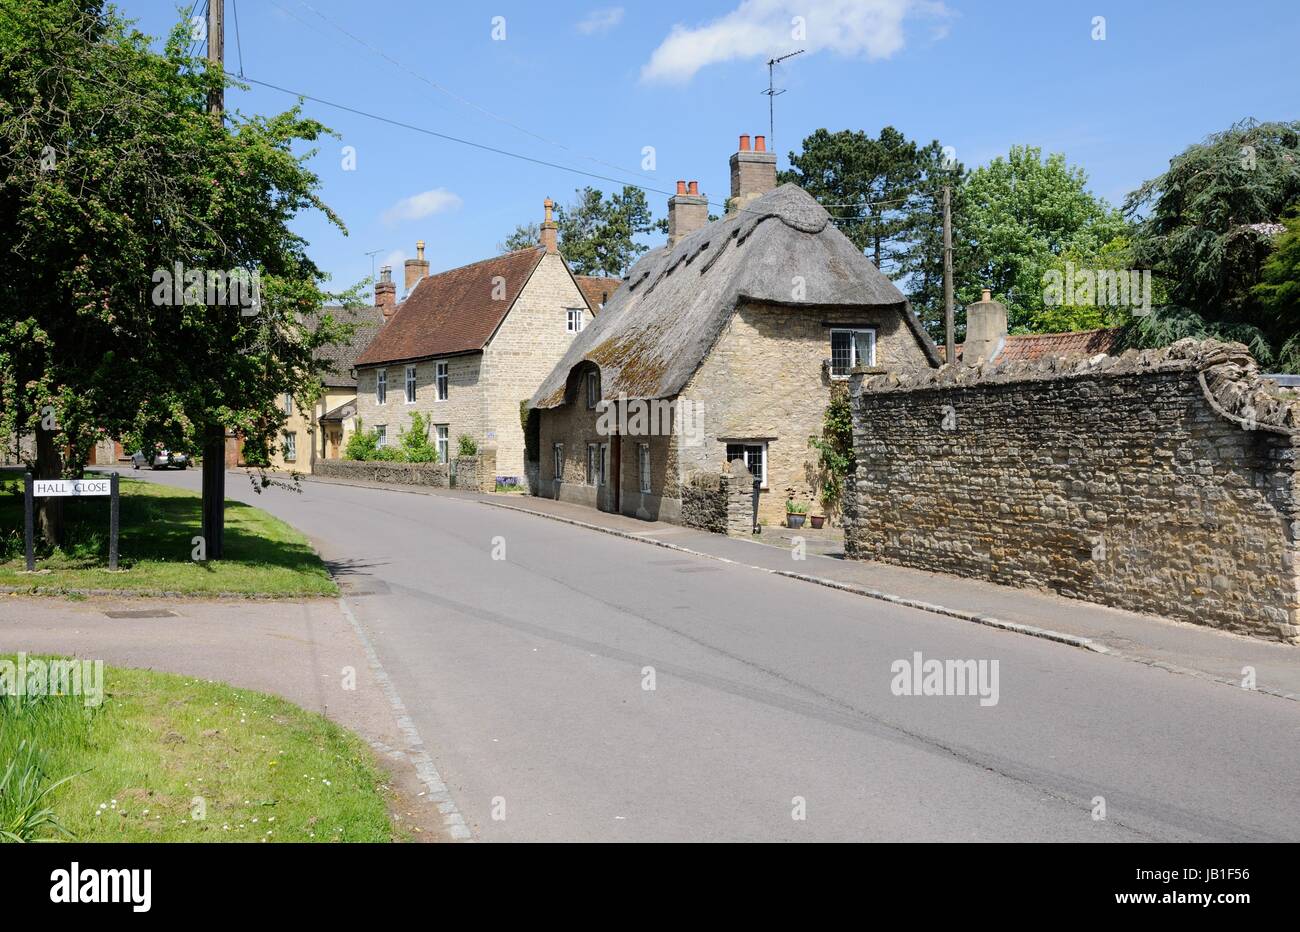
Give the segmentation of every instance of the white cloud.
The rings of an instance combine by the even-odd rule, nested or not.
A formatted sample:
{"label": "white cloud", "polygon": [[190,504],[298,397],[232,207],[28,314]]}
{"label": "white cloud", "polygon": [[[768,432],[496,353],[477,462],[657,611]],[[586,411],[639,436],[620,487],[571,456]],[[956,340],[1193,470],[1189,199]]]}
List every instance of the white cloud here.
{"label": "white cloud", "polygon": [[800,48],[813,52],[828,50],[844,56],[864,56],[870,59],[887,59],[904,48],[904,20],[915,15],[946,18],[951,14],[940,0],[809,0],[793,5],[785,0],[743,0],[734,11],[699,27],[674,26],[667,38],[654,51],[640,73],[644,82],[684,83],[707,65],[734,60],[783,54]]}
{"label": "white cloud", "polygon": [[604,32],[614,28],[621,23],[624,15],[624,10],[621,6],[594,10],[576,24],[577,32],[587,35]]}
{"label": "white cloud", "polygon": [[460,208],[462,199],[454,193],[442,188],[438,188],[416,194],[400,200],[384,212],[382,219],[385,224],[392,225],[403,222],[417,220],[439,213]]}

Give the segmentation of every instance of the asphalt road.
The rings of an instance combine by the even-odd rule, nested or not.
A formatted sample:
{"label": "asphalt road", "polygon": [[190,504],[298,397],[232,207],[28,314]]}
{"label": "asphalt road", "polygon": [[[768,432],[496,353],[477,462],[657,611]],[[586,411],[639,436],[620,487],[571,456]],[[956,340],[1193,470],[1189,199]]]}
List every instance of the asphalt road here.
{"label": "asphalt road", "polygon": [[[1300,704],[992,629],[460,499],[306,482],[301,495],[273,489],[256,496],[243,476],[229,475],[228,497],[259,505],[306,532],[357,593],[348,597],[467,821],[481,841],[554,840],[1300,841]],[[998,703],[983,706],[978,696],[897,696],[890,665],[919,651],[925,659],[998,661]],[[198,471],[141,474],[141,478],[198,488]]]}

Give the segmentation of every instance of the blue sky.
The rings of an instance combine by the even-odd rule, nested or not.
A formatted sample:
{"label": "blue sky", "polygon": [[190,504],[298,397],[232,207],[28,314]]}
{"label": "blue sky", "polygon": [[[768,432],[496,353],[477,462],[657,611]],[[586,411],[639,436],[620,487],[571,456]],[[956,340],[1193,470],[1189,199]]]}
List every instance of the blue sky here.
{"label": "blue sky", "polygon": [[[1023,143],[1060,153],[1089,173],[1091,189],[1115,203],[1189,144],[1242,118],[1300,119],[1300,4],[1293,0],[1241,0],[1235,3],[1120,0],[743,0],[441,3],[413,0],[227,0],[227,66],[254,78],[379,115],[546,161],[670,192],[678,179],[699,179],[701,190],[720,203],[728,195],[728,159],[741,133],[768,133],[767,58],[799,48],[809,50],[779,70],[775,141],[784,168],[788,151],[815,128],[878,130],[889,123],[918,140],[940,139],[970,168]],[[487,257],[519,222],[540,220],[544,196],[566,201],[585,183],[608,192],[621,185],[485,152],[308,101],[306,110],[342,135],[322,142],[311,164],[322,180],[324,198],[349,227],[346,237],[315,214],[296,222],[317,262],[340,288],[370,276],[372,262],[391,262],[401,288],[400,265],[422,237],[434,272]],[[120,0],[119,8],[146,32],[162,37],[183,14],[175,0]],[[256,85],[229,93],[227,107],[250,113],[280,112],[294,98]],[[667,193],[647,194],[656,216],[665,213]],[[355,169],[345,171],[343,146],[355,147]],[[645,147],[654,147],[654,170],[641,171]],[[1093,39],[1098,16],[1105,18],[1105,39]]]}

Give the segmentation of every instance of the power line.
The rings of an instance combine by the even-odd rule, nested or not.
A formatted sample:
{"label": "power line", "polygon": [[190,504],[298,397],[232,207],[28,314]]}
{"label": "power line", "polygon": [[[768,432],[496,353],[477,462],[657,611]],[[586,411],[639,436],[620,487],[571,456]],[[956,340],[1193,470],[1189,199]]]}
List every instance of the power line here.
{"label": "power line", "polygon": [[232,4],[236,34],[238,58],[239,57],[240,72],[241,78],[244,73],[244,64],[242,58],[242,44],[240,34],[237,4],[237,0],[232,0]]}

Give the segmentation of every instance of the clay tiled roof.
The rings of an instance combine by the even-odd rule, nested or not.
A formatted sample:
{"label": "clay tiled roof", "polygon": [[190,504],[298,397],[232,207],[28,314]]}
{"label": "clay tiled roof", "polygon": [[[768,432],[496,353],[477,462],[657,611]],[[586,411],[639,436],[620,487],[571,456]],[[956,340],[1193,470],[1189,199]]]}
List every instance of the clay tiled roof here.
{"label": "clay tiled roof", "polygon": [[545,253],[541,247],[531,247],[423,278],[357,361],[357,366],[369,366],[477,351],[482,349],[505,317]]}
{"label": "clay tiled roof", "polygon": [[[1063,357],[1080,355],[1093,356],[1100,354],[1114,355],[1117,349],[1121,328],[1102,328],[1093,330],[1055,333],[1007,335],[1003,346],[991,360],[996,363],[1009,362],[1031,362],[1052,357]],[[956,355],[960,360],[963,355],[963,344],[956,344]],[[944,346],[939,346],[940,355],[944,355]]]}
{"label": "clay tiled roof", "polygon": [[587,302],[589,307],[593,314],[599,313],[603,306],[613,295],[623,283],[622,279],[596,276],[574,275],[575,279]]}

